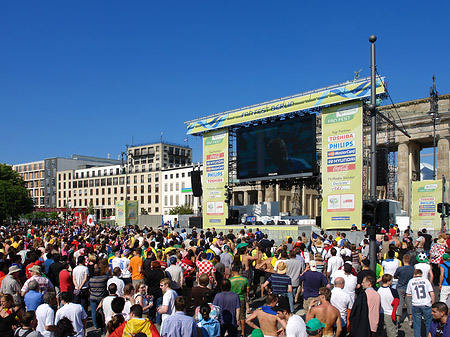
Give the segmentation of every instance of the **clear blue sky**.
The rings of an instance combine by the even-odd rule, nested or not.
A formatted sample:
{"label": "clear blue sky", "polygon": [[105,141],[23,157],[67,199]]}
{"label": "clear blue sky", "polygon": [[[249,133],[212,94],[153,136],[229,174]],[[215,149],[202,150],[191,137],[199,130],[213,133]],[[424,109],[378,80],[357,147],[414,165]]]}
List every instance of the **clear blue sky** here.
{"label": "clear blue sky", "polygon": [[[361,76],[369,76],[370,34],[377,34],[377,61],[379,74],[386,76],[389,90],[395,102],[427,97],[433,73],[437,78],[437,88],[440,94],[450,93],[450,49],[448,41],[450,4],[445,0],[438,4],[415,1],[364,2],[358,1],[148,1],[5,1],[0,2],[0,110],[1,116],[0,161],[12,164],[74,154],[116,157],[134,139],[135,144],[159,140],[162,131],[164,140],[183,144],[187,134],[184,121],[351,80],[355,70],[362,68]],[[201,160],[201,139],[189,136],[189,143],[194,149],[194,160]]]}

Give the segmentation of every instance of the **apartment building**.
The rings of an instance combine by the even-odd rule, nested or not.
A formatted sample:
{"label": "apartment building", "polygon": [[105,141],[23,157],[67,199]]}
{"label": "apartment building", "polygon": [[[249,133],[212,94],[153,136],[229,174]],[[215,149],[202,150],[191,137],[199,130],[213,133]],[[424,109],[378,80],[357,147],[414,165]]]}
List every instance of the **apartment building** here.
{"label": "apartment building", "polygon": [[121,164],[101,167],[93,167],[82,169],[76,169],[58,172],[58,182],[57,207],[64,207],[68,204],[72,207],[87,207],[92,203],[98,219],[103,219],[115,215],[115,205],[117,200],[135,200],[139,201],[140,214],[163,215],[161,180],[163,167],[175,169],[182,166],[191,165],[192,159],[192,148],[165,142],[132,146],[128,148]]}
{"label": "apartment building", "polygon": [[120,161],[112,159],[77,155],[72,155],[71,158],[54,157],[45,159],[40,161],[13,165],[13,169],[21,175],[26,184],[36,208],[48,208],[57,207],[57,184],[58,172],[82,167],[102,166],[121,163]]}

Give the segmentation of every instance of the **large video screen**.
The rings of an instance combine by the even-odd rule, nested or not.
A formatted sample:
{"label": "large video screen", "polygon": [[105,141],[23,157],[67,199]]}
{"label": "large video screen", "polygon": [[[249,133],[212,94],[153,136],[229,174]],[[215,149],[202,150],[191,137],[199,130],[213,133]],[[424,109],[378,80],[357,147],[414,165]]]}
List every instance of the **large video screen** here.
{"label": "large video screen", "polygon": [[237,178],[240,180],[259,180],[272,178],[281,178],[284,176],[302,176],[316,171],[316,127],[315,122],[317,118],[312,114],[250,127],[242,128],[237,131]]}

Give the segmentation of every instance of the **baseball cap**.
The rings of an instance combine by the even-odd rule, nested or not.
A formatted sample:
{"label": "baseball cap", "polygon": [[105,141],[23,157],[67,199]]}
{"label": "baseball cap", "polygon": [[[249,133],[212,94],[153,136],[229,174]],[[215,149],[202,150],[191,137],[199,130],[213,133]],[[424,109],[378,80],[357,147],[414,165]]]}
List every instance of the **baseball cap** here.
{"label": "baseball cap", "polygon": [[130,250],[129,249],[125,249],[123,252],[124,257],[125,256],[129,254],[130,254]]}
{"label": "baseball cap", "polygon": [[310,269],[312,271],[317,271],[317,265],[316,261],[312,260],[314,261],[310,261],[309,263]]}
{"label": "baseball cap", "polygon": [[315,318],[311,318],[306,324],[306,329],[310,331],[313,331],[318,330],[321,328],[327,327],[326,326],[326,324],[322,323],[319,319]]}
{"label": "baseball cap", "polygon": [[450,259],[450,255],[446,253],[442,255],[444,256],[442,257],[445,261],[446,260]]}
{"label": "baseball cap", "polygon": [[177,258],[175,256],[171,256],[173,257],[170,257],[169,261],[171,265],[176,263],[177,262]]}

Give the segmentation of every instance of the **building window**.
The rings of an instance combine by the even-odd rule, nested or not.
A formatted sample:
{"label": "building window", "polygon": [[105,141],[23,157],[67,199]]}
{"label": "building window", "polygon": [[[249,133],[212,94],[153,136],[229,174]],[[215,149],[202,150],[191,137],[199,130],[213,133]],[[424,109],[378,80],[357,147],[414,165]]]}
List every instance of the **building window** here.
{"label": "building window", "polygon": [[149,205],[151,202],[151,195],[148,195],[148,199],[147,197],[148,200]]}
{"label": "building window", "polygon": [[159,180],[159,174],[157,173],[155,173],[155,182],[158,182]]}
{"label": "building window", "polygon": [[147,192],[147,193],[151,193],[151,185],[148,185]]}
{"label": "building window", "polygon": [[134,186],[134,193],[137,194],[137,186]]}
{"label": "building window", "polygon": [[164,185],[164,191],[167,192],[168,192],[168,185],[166,182]]}
{"label": "building window", "polygon": [[168,204],[168,198],[166,195],[164,198],[164,205],[167,206]]}
{"label": "building window", "polygon": [[137,184],[137,177],[135,174],[134,179],[134,184]]}

